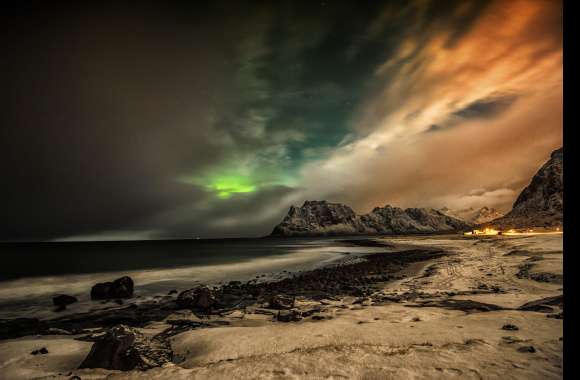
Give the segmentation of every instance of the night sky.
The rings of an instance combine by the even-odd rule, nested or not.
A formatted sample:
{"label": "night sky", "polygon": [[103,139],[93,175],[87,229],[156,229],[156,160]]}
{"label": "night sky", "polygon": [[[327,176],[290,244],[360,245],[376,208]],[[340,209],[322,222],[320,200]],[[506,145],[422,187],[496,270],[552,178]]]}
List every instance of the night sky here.
{"label": "night sky", "polygon": [[75,6],[24,2],[4,12],[2,23],[2,111],[0,137],[3,203],[0,240],[116,239],[262,236],[268,234],[292,205],[316,199],[346,203],[362,214],[385,204],[407,207],[471,207],[492,206],[506,212],[537,169],[562,142],[562,38],[561,3],[555,0],[493,1],[213,1],[184,4]]}

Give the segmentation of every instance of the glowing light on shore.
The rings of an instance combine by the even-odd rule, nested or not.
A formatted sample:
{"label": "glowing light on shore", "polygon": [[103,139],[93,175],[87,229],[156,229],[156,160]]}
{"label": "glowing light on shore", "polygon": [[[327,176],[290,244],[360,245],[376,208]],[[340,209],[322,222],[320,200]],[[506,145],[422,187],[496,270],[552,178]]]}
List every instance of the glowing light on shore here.
{"label": "glowing light on shore", "polygon": [[501,232],[492,228],[486,228],[482,230],[477,229],[473,230],[474,231],[464,233],[464,235],[497,235]]}
{"label": "glowing light on shore", "polygon": [[505,235],[509,236],[520,235],[533,235],[556,234],[564,234],[559,227],[554,230],[547,230],[539,231],[532,229],[526,229],[521,231],[517,231],[514,229],[510,229],[506,231],[501,231],[491,228],[486,228],[482,230],[476,229],[472,231],[466,232],[463,234],[467,236],[476,235]]}

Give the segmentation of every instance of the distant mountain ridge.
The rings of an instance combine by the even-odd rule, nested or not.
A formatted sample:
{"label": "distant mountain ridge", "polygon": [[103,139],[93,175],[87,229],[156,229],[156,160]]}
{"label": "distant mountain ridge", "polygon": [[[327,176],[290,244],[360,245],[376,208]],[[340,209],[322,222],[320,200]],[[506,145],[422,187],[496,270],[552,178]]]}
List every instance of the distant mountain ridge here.
{"label": "distant mountain ridge", "polygon": [[446,207],[438,210],[445,214],[456,218],[464,221],[471,224],[480,224],[485,223],[504,216],[505,215],[492,207],[484,206],[478,209],[471,207],[465,209],[457,210],[453,210]]}
{"label": "distant mountain ridge", "polygon": [[515,202],[511,211],[503,217],[494,220],[486,224],[499,228],[559,227],[563,226],[563,148],[559,148],[551,153],[550,159],[543,165],[533,177],[531,182],[519,195]]}
{"label": "distant mountain ridge", "polygon": [[470,224],[445,214],[435,209],[421,208],[411,208],[403,209],[387,205],[383,207],[377,207],[367,214],[358,215],[348,206],[338,203],[333,203],[324,201],[305,201],[301,207],[291,206],[288,213],[281,223],[276,226],[271,235],[278,236],[317,236],[350,235],[401,234],[412,234],[446,232],[466,230],[470,228]]}

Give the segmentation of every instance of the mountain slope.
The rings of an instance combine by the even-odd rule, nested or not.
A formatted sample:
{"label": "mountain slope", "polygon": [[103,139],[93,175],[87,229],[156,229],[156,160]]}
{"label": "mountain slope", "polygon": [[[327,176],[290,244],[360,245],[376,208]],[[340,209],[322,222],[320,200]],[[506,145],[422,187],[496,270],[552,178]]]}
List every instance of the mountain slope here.
{"label": "mountain slope", "polygon": [[494,208],[485,206],[479,209],[475,209],[471,207],[465,209],[457,210],[452,210],[446,207],[439,210],[445,214],[472,224],[480,224],[488,222],[503,216],[503,214]]}
{"label": "mountain slope", "polygon": [[550,158],[539,170],[533,177],[531,182],[520,194],[515,202],[511,211],[503,217],[492,221],[487,224],[501,228],[555,227],[560,227],[563,223],[563,147],[552,152]]}
{"label": "mountain slope", "polygon": [[347,235],[402,234],[448,232],[469,229],[471,225],[460,220],[447,215],[437,210],[421,208],[409,208],[404,210],[400,208],[389,206],[375,208],[372,212],[364,215],[357,215],[350,207],[337,203],[332,203],[325,201],[306,201],[300,208],[292,206],[283,221],[274,228],[272,235],[279,236],[304,236]]}

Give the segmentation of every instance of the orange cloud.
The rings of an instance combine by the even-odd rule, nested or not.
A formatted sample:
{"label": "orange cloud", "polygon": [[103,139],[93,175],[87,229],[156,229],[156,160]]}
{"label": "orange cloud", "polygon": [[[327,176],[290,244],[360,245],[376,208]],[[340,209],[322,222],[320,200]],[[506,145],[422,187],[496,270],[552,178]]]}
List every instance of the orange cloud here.
{"label": "orange cloud", "polygon": [[[339,149],[325,161],[313,163],[304,169],[303,176],[309,187],[304,197],[324,194],[328,198],[349,203],[362,212],[380,204],[390,203],[405,206],[462,207],[487,205],[507,209],[538,168],[549,156],[550,151],[562,145],[562,66],[561,5],[554,1],[515,1],[496,1],[487,8],[466,33],[452,41],[454,31],[441,28],[420,33],[432,33],[425,43],[424,35],[412,34],[402,41],[398,52],[376,70],[376,80],[385,83],[378,93],[370,95],[361,111],[355,127],[367,136]],[[493,99],[507,95],[516,101],[494,108]],[[485,189],[482,196],[468,196],[475,189]]]}

